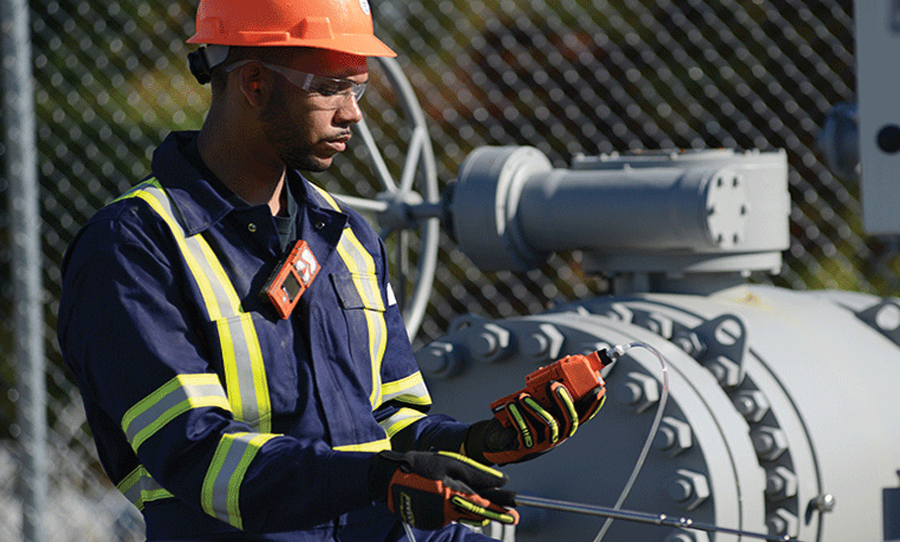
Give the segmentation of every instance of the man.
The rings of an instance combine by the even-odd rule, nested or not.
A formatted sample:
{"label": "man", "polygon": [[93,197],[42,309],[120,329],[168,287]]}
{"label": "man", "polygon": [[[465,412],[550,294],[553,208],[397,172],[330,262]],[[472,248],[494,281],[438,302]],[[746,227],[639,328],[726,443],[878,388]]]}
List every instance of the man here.
{"label": "man", "polygon": [[487,540],[457,523],[517,522],[511,494],[498,489],[507,478],[485,465],[524,461],[561,443],[600,407],[603,387],[576,406],[563,386],[555,384],[552,404],[541,406],[526,393],[505,405],[518,423],[507,429],[493,418],[470,426],[442,415],[425,415],[431,401],[415,362],[388,279],[383,244],[359,215],[302,177],[299,171],[324,171],[347,145],[351,126],[362,118],[358,102],[368,78],[367,57],[395,55],[373,33],[367,0],[200,0],[193,42],[206,45],[191,55],[191,69],[200,82],[212,82],[211,108],[200,132],[172,133],[153,154],[152,170],[145,181],[96,214],[79,233],[66,254],[58,333],[63,354],[79,385],[102,463],[112,481],[144,513],[148,540],[395,541],[412,534],[418,541]]}

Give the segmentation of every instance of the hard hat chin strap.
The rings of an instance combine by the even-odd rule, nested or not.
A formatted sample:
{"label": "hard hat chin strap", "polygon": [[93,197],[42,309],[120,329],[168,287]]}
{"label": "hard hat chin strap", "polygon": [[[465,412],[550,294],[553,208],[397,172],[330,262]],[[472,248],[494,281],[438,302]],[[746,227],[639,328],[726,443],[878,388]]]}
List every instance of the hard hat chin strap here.
{"label": "hard hat chin strap", "polygon": [[205,84],[211,81],[211,70],[215,67],[224,62],[229,53],[229,46],[212,44],[204,46],[188,54],[189,69],[200,84]]}

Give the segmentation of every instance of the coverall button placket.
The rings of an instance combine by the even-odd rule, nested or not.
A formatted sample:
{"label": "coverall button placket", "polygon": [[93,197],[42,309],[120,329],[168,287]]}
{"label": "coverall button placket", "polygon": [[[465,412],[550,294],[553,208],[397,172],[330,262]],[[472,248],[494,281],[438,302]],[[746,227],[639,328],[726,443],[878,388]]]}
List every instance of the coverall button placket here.
{"label": "coverall button placket", "polygon": [[277,232],[274,221],[269,214],[269,209],[267,205],[257,205],[249,207],[237,207],[233,209],[229,218],[234,228],[239,230],[243,228],[249,234],[245,236],[249,244],[257,246],[266,251],[257,256],[264,258],[274,257],[281,253]]}

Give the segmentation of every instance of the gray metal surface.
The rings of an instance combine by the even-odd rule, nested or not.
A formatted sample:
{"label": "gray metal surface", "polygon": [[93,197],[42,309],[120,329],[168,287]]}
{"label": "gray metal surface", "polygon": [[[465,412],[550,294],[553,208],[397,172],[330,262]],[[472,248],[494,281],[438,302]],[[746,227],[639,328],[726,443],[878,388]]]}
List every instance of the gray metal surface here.
{"label": "gray metal surface", "polygon": [[591,271],[611,273],[630,272],[689,273],[772,271],[780,269],[781,252],[789,246],[789,205],[787,160],[784,152],[736,152],[724,149],[697,151],[665,151],[579,157],[570,169],[554,168],[546,156],[531,147],[481,147],[472,152],[461,165],[450,205],[455,237],[462,251],[483,271],[513,270],[525,271],[538,267],[554,252],[584,250]]}
{"label": "gray metal surface", "polygon": [[[764,286],[742,286],[710,296],[657,294],[596,298],[564,306],[552,312],[504,321],[460,320],[456,329],[440,339],[440,349],[427,346],[417,355],[428,373],[437,352],[456,363],[456,373],[427,376],[437,409],[470,421],[486,418],[489,402],[524,385],[523,375],[559,356],[632,341],[646,341],[665,355],[670,378],[669,399],[662,427],[625,508],[653,513],[680,514],[713,524],[825,542],[881,540],[884,517],[900,510],[883,510],[883,490],[897,486],[900,463],[900,418],[884,413],[900,409],[899,346],[857,315],[867,307],[883,304],[873,296],[854,296],[862,309],[856,311],[827,297]],[[612,507],[645,439],[661,381],[659,363],[634,348],[605,375],[610,398],[596,418],[557,450],[529,463],[507,467],[514,488],[531,495]],[[589,540],[599,530],[600,522],[564,515],[523,511],[523,522],[514,540]],[[671,529],[614,522],[608,540],[669,540]],[[715,540],[732,540],[729,535],[716,535]]]}
{"label": "gray metal surface", "polygon": [[900,84],[900,57],[896,54],[900,49],[900,4],[892,0],[855,1],[854,17],[856,26],[857,62],[858,137],[859,153],[862,163],[861,192],[864,210],[863,219],[867,231],[873,234],[900,234],[900,215],[896,212],[900,204],[900,184],[897,173],[900,168],[900,105],[895,92]]}

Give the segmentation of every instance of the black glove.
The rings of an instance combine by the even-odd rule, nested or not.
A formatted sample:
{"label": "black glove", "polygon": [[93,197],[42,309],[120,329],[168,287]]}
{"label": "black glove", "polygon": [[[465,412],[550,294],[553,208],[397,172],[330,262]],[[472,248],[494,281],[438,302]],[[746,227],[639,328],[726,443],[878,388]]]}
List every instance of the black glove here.
{"label": "black glove", "polygon": [[575,434],[581,423],[588,421],[597,413],[605,398],[604,389],[600,386],[575,403],[565,386],[558,382],[550,382],[546,395],[552,400],[552,406],[544,407],[525,389],[502,406],[511,425],[505,427],[496,417],[472,424],[467,433],[464,447],[466,455],[486,465],[517,463],[532,459],[550,450]]}
{"label": "black glove", "polygon": [[438,529],[454,521],[484,526],[491,520],[509,524],[517,524],[519,514],[509,508],[514,506],[514,493],[498,489],[508,481],[507,475],[459,455],[447,452],[413,452],[399,453],[385,450],[374,457],[370,468],[369,487],[371,499],[387,502],[391,511],[412,527],[427,530]]}

